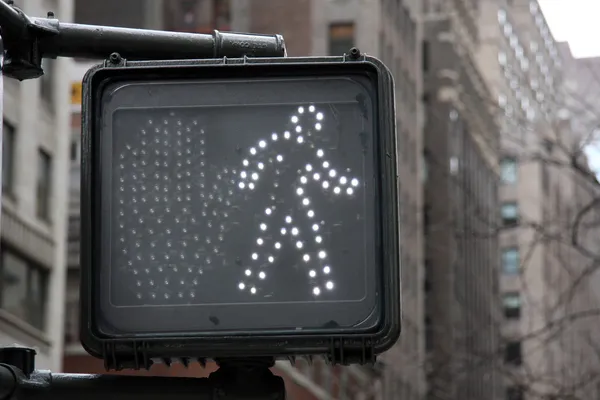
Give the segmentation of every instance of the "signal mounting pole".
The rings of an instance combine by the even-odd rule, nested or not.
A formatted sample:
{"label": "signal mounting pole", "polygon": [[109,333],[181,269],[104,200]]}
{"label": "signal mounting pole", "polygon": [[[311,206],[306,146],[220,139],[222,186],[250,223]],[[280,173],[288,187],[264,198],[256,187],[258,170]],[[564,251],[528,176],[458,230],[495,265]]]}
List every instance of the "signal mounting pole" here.
{"label": "signal mounting pole", "polygon": [[[9,1],[0,0],[0,21],[2,60],[2,75],[0,79],[0,97],[3,96],[3,76],[23,81],[43,76],[42,58],[73,57],[108,60],[111,54],[116,53],[129,60],[150,60],[267,57],[283,57],[287,55],[282,35],[258,35],[242,33],[227,33],[214,30],[212,34],[200,34],[61,23],[50,11],[47,18],[29,17]],[[284,380],[270,372],[274,359],[215,360],[220,367],[207,378],[179,378],[73,374],[58,374],[47,371],[35,370],[35,350],[24,347],[0,347],[0,400],[64,400],[85,398],[89,400],[122,399],[159,400],[176,398],[180,400],[239,400],[246,399],[285,400]],[[3,130],[0,126],[0,149]]]}

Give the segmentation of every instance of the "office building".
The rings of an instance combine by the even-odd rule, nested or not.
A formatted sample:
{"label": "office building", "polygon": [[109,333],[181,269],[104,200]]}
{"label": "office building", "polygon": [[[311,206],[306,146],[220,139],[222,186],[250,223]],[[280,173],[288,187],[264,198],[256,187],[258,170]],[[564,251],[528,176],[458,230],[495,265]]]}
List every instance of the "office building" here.
{"label": "office building", "polygon": [[[596,396],[597,385],[581,385],[580,380],[596,367],[585,336],[590,334],[590,320],[573,320],[550,336],[531,332],[542,332],[555,321],[597,305],[592,283],[598,281],[592,273],[584,283],[578,280],[592,261],[570,244],[574,216],[594,195],[594,186],[583,182],[570,164],[581,134],[580,117],[571,113],[574,103],[566,96],[564,60],[536,1],[517,0],[510,2],[480,1],[481,14],[480,27],[482,42],[478,58],[480,68],[492,93],[490,102],[496,107],[496,119],[501,129],[500,163],[501,169],[499,238],[501,251],[500,286],[502,304],[501,325],[504,353],[502,382],[505,399],[524,399],[538,392],[558,397],[566,393],[591,398]],[[574,157],[587,168],[585,156]]]}
{"label": "office building", "polygon": [[[37,368],[61,371],[64,321],[63,311],[66,271],[65,267],[69,144],[69,110],[61,105],[68,104],[71,59],[45,60],[43,66],[45,74],[40,78],[21,82],[4,77],[3,109],[2,201],[0,256],[1,281],[0,302],[0,345],[19,344],[37,349]],[[54,1],[19,0],[14,3],[30,16],[45,17],[48,11],[53,11],[61,21],[70,22],[72,15],[72,2],[68,0]]]}
{"label": "office building", "polygon": [[424,209],[425,262],[427,378],[427,399],[501,399],[496,353],[499,343],[497,320],[498,306],[498,247],[494,229],[498,204],[498,164],[499,130],[494,119],[493,109],[486,100],[491,96],[476,63],[477,50],[480,44],[479,21],[479,1],[431,1],[425,3],[423,53],[424,89],[423,100],[426,118],[424,130],[426,173]]}

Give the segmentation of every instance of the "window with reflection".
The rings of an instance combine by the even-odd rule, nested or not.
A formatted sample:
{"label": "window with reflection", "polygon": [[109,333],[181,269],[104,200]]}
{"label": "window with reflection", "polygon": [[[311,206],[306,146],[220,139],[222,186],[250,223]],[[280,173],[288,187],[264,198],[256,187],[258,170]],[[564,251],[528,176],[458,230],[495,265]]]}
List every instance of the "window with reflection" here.
{"label": "window with reflection", "polygon": [[515,157],[505,157],[500,161],[501,178],[502,182],[506,184],[513,184],[517,182],[518,172],[518,166],[517,161]]}
{"label": "window with reflection", "polygon": [[503,273],[507,275],[515,275],[519,273],[520,265],[520,260],[519,251],[517,247],[511,247],[503,249],[502,254],[502,261],[501,259],[502,265]]}

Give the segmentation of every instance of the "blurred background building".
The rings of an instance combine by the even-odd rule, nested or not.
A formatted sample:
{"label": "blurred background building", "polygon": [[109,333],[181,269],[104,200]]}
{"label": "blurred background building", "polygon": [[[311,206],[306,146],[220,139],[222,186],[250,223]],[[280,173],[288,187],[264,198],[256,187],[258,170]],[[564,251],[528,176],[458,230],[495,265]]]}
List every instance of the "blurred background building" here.
{"label": "blurred background building", "polygon": [[[72,61],[68,59],[44,61],[45,75],[39,79],[21,82],[11,79],[4,79],[2,179],[2,205],[0,257],[0,344],[18,344],[38,348],[38,368],[61,370],[64,325],[63,310],[66,272],[65,257],[69,143],[68,136],[70,115],[67,107],[70,88],[70,69]],[[51,9],[58,17],[67,22],[72,19],[73,4],[68,0],[55,1],[21,0],[14,3],[30,15],[44,15]]]}
{"label": "blurred background building", "polygon": [[498,191],[498,169],[497,158],[499,135],[492,108],[485,100],[491,96],[476,63],[477,51],[480,45],[479,19],[481,14],[479,1],[430,2],[424,12],[424,32],[423,50],[424,90],[423,101],[426,113],[424,154],[427,167],[424,211],[426,288],[426,334],[428,399],[501,399],[495,352],[499,342],[498,326],[495,322],[498,308],[498,249],[493,227],[496,223]]}

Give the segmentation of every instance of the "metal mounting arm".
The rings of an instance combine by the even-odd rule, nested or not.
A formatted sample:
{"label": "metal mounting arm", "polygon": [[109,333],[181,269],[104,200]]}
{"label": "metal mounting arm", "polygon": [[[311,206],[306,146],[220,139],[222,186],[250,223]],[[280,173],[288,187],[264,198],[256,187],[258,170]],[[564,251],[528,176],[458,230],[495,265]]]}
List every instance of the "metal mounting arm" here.
{"label": "metal mounting arm", "polygon": [[0,25],[2,38],[4,45],[3,75],[21,80],[37,78],[44,74],[41,65],[42,58],[73,57],[107,59],[113,51],[130,60],[150,60],[218,58],[225,57],[237,58],[246,56],[253,57],[285,57],[287,53],[282,35],[259,35],[243,33],[224,33],[216,30],[211,34],[202,34],[136,29],[65,23],[61,23],[49,12],[49,18],[41,18],[29,17],[16,7],[0,0]]}
{"label": "metal mounting arm", "polygon": [[206,378],[145,377],[135,376],[72,374],[59,374],[34,369],[35,350],[27,348],[9,347],[0,349],[0,400],[105,400],[109,398],[115,400],[169,400],[174,399],[189,400],[285,400],[285,388],[283,379],[275,375],[268,369],[274,365],[272,360],[234,360],[218,362],[219,369]]}

